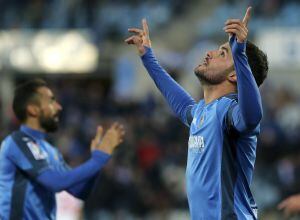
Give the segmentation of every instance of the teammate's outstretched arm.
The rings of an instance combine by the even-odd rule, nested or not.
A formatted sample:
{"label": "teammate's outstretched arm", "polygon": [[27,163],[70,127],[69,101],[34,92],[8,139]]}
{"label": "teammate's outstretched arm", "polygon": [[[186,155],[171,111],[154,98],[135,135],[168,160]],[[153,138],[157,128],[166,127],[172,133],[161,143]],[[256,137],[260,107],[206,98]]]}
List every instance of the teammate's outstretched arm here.
{"label": "teammate's outstretched arm", "polygon": [[255,128],[261,120],[262,116],[262,106],[260,93],[257,84],[250,68],[246,54],[246,43],[247,39],[248,31],[247,25],[250,19],[251,7],[248,7],[244,18],[242,21],[238,19],[230,19],[226,21],[224,28],[225,32],[229,34],[230,38],[229,42],[231,47],[234,64],[237,77],[238,101],[238,105],[233,109],[232,114],[233,123],[239,131],[247,130]]}
{"label": "teammate's outstretched arm", "polygon": [[81,194],[80,190],[85,190],[77,187],[78,191],[76,192],[72,191],[72,187],[76,187],[77,184],[83,183],[89,180],[100,171],[100,170],[107,162],[110,158],[113,151],[123,140],[124,132],[123,126],[117,123],[114,123],[103,136],[103,128],[101,127],[98,128],[96,136],[93,140],[91,145],[92,149],[92,157],[88,161],[81,165],[71,170],[67,171],[57,171],[49,168],[44,171],[37,177],[37,181],[45,187],[50,190],[54,192],[58,192],[64,190],[68,190],[74,195]]}
{"label": "teammate's outstretched arm", "polygon": [[165,98],[172,109],[175,113],[185,124],[189,125],[189,120],[191,113],[191,109],[195,102],[191,96],[174,80],[170,76],[159,64],[155,57],[151,48],[151,43],[149,35],[149,31],[146,19],[143,19],[142,22],[143,29],[133,28],[128,29],[129,32],[133,33],[133,35],[124,41],[128,44],[135,45],[146,69],[158,88]]}
{"label": "teammate's outstretched arm", "polygon": [[[97,129],[97,133],[91,144],[91,150],[93,151],[98,149],[98,150],[107,152],[108,154],[112,154],[113,149],[112,146],[118,146],[118,144],[117,143],[113,143],[113,141],[116,141],[121,143],[123,141],[122,139],[108,138],[106,137],[114,137],[118,134],[109,134],[118,131],[112,128],[120,126],[121,129],[123,129],[123,126],[116,123],[107,131],[105,137],[102,137],[103,131],[103,129],[100,125]],[[98,176],[97,172],[96,174],[86,181],[69,188],[65,190],[74,196],[83,200],[87,198],[93,188]],[[104,141],[108,142],[110,143],[104,143],[106,142]],[[108,150],[107,148],[106,146],[108,146]],[[103,140],[102,142],[100,141]]]}

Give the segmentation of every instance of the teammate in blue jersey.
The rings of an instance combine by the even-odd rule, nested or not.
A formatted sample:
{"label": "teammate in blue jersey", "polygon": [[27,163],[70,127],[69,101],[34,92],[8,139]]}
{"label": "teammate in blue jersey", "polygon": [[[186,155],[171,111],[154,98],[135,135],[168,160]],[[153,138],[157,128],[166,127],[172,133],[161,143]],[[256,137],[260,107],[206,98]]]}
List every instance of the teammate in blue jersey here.
{"label": "teammate in blue jersey", "polygon": [[56,211],[55,193],[64,190],[81,199],[85,199],[93,187],[98,174],[101,169],[107,162],[110,158],[113,151],[122,141],[124,134],[124,130],[122,126],[116,123],[111,126],[104,135],[102,127],[98,127],[96,135],[91,144],[92,151],[91,158],[81,165],[73,169],[66,164],[58,150],[46,141],[46,133],[57,131],[59,120],[59,114],[62,108],[55,98],[52,92],[45,82],[41,80],[33,80],[20,85],[15,91],[13,103],[13,109],[17,118],[22,122],[20,129],[14,132],[6,138],[2,143],[0,153],[0,220],[39,220],[37,219],[49,220],[55,219]]}
{"label": "teammate in blue jersey", "polygon": [[204,99],[196,103],[192,97],[170,77],[164,69],[160,66],[153,53],[149,36],[149,32],[146,20],[142,21],[143,29],[133,28],[128,29],[134,35],[125,40],[126,43],[135,45],[148,72],[174,112],[190,129],[186,175],[187,193],[191,218],[195,220],[232,220],[236,219],[243,220],[257,219],[257,207],[251,193],[250,187],[256,154],[257,136],[259,132],[259,125],[262,118],[262,108],[261,99],[258,87],[266,77],[268,69],[267,57],[258,47],[246,40],[248,32],[247,25],[250,18],[251,7],[249,7],[243,20],[235,19],[226,20],[224,31],[230,35],[229,42],[222,45],[216,50],[207,52],[203,63],[196,67],[194,71],[201,83],[204,93]]}

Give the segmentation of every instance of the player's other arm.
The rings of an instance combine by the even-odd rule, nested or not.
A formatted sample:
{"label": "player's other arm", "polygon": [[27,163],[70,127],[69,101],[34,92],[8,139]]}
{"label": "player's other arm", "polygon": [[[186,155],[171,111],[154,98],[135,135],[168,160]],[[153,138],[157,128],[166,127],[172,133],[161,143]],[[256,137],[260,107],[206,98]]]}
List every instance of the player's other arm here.
{"label": "player's other arm", "polygon": [[187,114],[190,114],[191,108],[195,103],[194,99],[160,66],[151,48],[151,44],[149,36],[149,32],[146,20],[144,18],[142,22],[143,26],[143,30],[135,28],[130,28],[128,32],[134,33],[134,35],[125,40],[126,43],[135,45],[137,47],[139,54],[146,69],[160,91],[163,95],[167,101],[169,105],[174,112],[183,122],[187,124]]}
{"label": "player's other arm", "polygon": [[94,176],[96,175],[107,162],[110,158],[110,156],[115,148],[123,141],[124,131],[123,127],[120,125],[115,123],[105,134],[102,138],[102,133],[103,129],[100,127],[98,128],[96,137],[93,140],[91,145],[93,150],[91,158],[83,164],[71,170],[67,171],[59,171],[52,169],[47,169],[40,174],[37,178],[37,182],[38,182],[42,185],[49,190],[53,192],[58,192],[64,190],[71,192],[75,196],[80,198],[84,196],[82,190],[85,189],[78,186],[78,185],[90,180]]}
{"label": "player's other arm", "polygon": [[[98,176],[99,176],[97,172],[96,174],[85,181],[75,185],[65,190],[69,193],[73,195],[73,196],[82,200],[85,200],[90,194],[94,187],[96,183]],[[72,169],[65,161],[63,157],[59,151],[57,151],[60,163],[60,167],[59,170],[64,171],[69,171]]]}
{"label": "player's other arm", "polygon": [[234,124],[237,129],[241,131],[245,130],[254,129],[258,125],[262,118],[263,113],[260,93],[254,77],[251,71],[246,54],[246,40],[248,31],[247,26],[250,16],[251,7],[249,7],[243,20],[243,21],[236,19],[230,19],[226,22],[225,31],[231,35],[230,40],[230,44],[232,52],[237,79],[238,99],[238,105],[235,106],[232,113]]}
{"label": "player's other arm", "polygon": [[66,191],[75,197],[81,199],[81,200],[85,200],[89,196],[95,185],[98,177],[98,174],[96,174],[84,182],[76,185],[67,189]]}
{"label": "player's other arm", "polygon": [[[36,179],[38,183],[39,183],[49,190],[53,192],[59,192],[63,190],[67,190],[77,185],[89,180],[92,176],[96,175],[107,162],[110,158],[110,155],[98,150],[96,150],[92,153],[92,157],[88,161],[81,165],[71,170],[67,171],[58,171],[50,168],[43,171]],[[78,193],[79,196],[80,192],[74,192],[75,197]],[[71,194],[73,194],[72,192],[71,190]]]}

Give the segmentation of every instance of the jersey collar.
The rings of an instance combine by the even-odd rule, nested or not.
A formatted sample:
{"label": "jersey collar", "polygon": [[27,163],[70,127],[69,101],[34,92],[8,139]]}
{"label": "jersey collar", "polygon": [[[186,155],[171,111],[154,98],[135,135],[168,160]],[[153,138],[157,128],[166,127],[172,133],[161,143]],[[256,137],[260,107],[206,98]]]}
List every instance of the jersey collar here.
{"label": "jersey collar", "polygon": [[45,133],[31,128],[25,125],[21,125],[21,126],[20,130],[33,138],[37,140],[40,139],[45,139],[46,135]]}
{"label": "jersey collar", "polygon": [[226,97],[232,99],[237,99],[238,95],[237,93],[230,93],[228,94],[223,96],[218,99],[220,99],[224,97]]}
{"label": "jersey collar", "polygon": [[211,105],[225,97],[230,99],[234,99],[237,100],[238,96],[238,94],[236,93],[229,93],[227,94],[226,94],[216,99],[215,99],[210,102],[206,104],[204,99],[200,100],[199,104],[201,103],[202,105],[202,102],[205,107],[211,106]]}

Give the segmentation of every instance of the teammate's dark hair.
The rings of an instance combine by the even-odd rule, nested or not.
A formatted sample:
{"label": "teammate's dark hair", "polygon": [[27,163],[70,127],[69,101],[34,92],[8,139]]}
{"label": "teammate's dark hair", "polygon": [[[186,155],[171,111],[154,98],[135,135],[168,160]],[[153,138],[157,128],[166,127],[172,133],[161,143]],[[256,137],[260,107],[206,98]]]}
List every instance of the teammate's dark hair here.
{"label": "teammate's dark hair", "polygon": [[269,67],[268,66],[268,62],[267,55],[261,50],[253,43],[251,41],[247,41],[246,48],[246,54],[248,58],[248,62],[250,66],[252,73],[253,74],[257,84],[259,86],[262,84],[265,79],[266,79]]}
{"label": "teammate's dark hair", "polygon": [[18,120],[22,122],[26,121],[27,115],[27,108],[28,104],[35,103],[38,101],[36,100],[37,90],[41,87],[47,87],[47,83],[44,80],[40,79],[34,79],[29,81],[28,81],[17,86],[14,92],[13,105],[12,103],[13,110]]}

